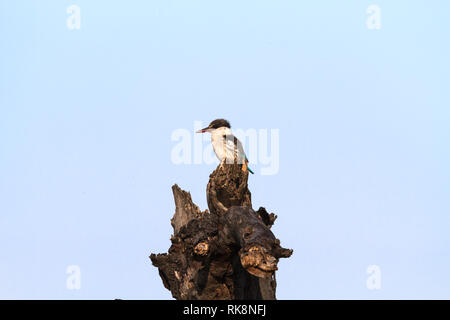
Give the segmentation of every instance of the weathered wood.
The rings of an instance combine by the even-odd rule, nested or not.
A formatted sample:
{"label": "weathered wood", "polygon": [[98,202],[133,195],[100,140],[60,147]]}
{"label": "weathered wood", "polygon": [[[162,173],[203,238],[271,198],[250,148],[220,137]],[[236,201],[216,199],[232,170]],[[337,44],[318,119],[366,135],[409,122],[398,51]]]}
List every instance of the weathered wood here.
{"label": "weathered wood", "polygon": [[199,207],[193,203],[190,193],[183,190],[177,185],[175,184],[172,188],[176,208],[174,216],[171,220],[171,224],[174,229],[175,234],[179,232],[180,228],[185,225],[191,220],[201,217],[205,213],[200,211]]}
{"label": "weathered wood", "polygon": [[219,215],[224,215],[228,209],[234,206],[243,206],[252,207],[251,200],[251,194],[248,188],[247,182],[248,180],[248,171],[242,171],[242,165],[238,164],[229,164],[221,163],[218,167],[210,176],[209,182],[207,186],[207,200],[208,206],[211,212],[214,212]]}
{"label": "weathered wood", "polygon": [[208,210],[202,212],[192,201],[190,194],[180,189],[176,184],[173,188],[176,210],[171,222],[174,229],[174,234],[171,239],[172,244],[167,254],[150,255],[153,265],[157,267],[165,287],[170,290],[174,299],[202,299],[206,300],[229,299],[275,299],[276,287],[275,273],[279,259],[289,257],[293,251],[282,248],[279,241],[270,230],[276,218],[274,214],[270,214],[262,207],[256,212],[252,209],[251,194],[247,186],[248,172],[242,171],[242,166],[235,164],[222,164],[211,174],[207,189]]}

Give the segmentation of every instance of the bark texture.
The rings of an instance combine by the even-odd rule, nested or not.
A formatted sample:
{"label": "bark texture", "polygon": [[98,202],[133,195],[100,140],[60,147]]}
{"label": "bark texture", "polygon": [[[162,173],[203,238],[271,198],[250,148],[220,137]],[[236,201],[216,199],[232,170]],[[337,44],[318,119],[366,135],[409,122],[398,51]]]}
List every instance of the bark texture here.
{"label": "bark texture", "polygon": [[150,258],[154,266],[158,268],[163,283],[175,299],[194,300],[214,300],[225,299],[229,300],[258,299],[271,300],[276,298],[276,284],[275,273],[279,259],[290,257],[293,251],[280,247],[280,242],[273,234],[270,229],[277,217],[272,213],[268,213],[263,206],[256,211],[252,210],[251,194],[247,187],[248,171],[243,171],[240,164],[222,164],[211,174],[207,188],[207,201],[209,210],[201,211],[199,207],[193,203],[190,193],[182,190],[176,184],[172,187],[176,208],[171,223],[174,229],[168,254],[151,254]]}

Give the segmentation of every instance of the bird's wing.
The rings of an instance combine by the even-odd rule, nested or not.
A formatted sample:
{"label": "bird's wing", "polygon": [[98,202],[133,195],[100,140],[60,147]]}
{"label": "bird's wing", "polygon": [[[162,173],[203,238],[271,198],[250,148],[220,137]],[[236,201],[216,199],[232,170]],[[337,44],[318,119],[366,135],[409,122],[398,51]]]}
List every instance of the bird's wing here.
{"label": "bird's wing", "polygon": [[228,134],[230,135],[224,135],[224,139],[225,147],[228,159],[233,159],[237,158],[239,163],[245,160],[247,160],[242,144],[233,134]]}

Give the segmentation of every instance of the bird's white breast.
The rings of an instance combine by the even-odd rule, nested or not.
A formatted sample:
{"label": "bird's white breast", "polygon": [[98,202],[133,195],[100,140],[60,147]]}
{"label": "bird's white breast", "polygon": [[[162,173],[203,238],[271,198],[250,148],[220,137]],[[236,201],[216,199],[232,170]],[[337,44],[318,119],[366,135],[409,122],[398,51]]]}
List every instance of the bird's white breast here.
{"label": "bird's white breast", "polygon": [[227,157],[227,151],[226,144],[224,136],[228,135],[226,134],[231,134],[231,130],[228,128],[219,128],[211,132],[211,140],[214,151],[219,160],[222,161]]}
{"label": "bird's white breast", "polygon": [[222,161],[226,159],[227,163],[233,163],[237,156],[237,162],[244,161],[245,155],[240,142],[235,143],[234,138],[232,134],[231,129],[224,127],[222,128],[218,128],[211,132],[211,140],[214,151],[219,160]]}

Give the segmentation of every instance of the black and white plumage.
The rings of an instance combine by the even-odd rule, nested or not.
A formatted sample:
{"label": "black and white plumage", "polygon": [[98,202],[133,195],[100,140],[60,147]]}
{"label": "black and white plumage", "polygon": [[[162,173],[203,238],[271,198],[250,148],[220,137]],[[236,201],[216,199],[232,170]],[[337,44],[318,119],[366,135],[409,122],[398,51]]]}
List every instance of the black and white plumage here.
{"label": "black and white plumage", "polygon": [[236,162],[243,165],[243,170],[247,170],[253,174],[253,171],[247,166],[248,160],[245,154],[242,144],[232,133],[230,124],[227,120],[223,119],[216,119],[210,123],[208,127],[207,127],[196,132],[201,133],[209,132],[211,135],[211,140],[214,151],[219,160],[223,163],[231,164]]}

